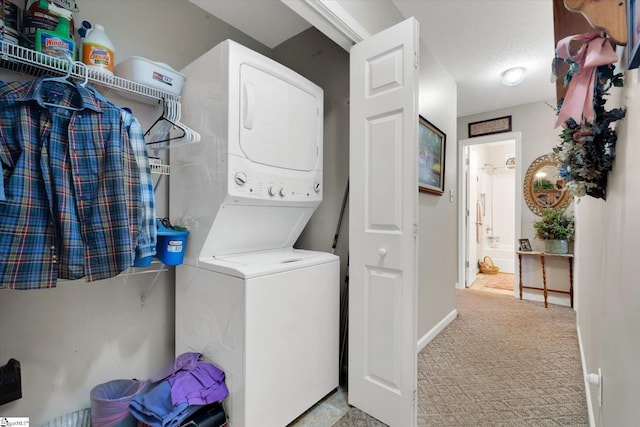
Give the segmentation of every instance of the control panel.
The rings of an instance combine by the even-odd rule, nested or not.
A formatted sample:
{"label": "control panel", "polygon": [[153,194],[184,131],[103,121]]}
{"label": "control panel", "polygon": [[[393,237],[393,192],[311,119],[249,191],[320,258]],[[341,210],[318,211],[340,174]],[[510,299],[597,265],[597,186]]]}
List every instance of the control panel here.
{"label": "control panel", "polygon": [[322,198],[322,173],[318,171],[294,171],[281,168],[268,167],[264,166],[247,165],[247,160],[234,161],[230,161],[229,175],[229,196],[266,200],[298,202],[320,202]]}

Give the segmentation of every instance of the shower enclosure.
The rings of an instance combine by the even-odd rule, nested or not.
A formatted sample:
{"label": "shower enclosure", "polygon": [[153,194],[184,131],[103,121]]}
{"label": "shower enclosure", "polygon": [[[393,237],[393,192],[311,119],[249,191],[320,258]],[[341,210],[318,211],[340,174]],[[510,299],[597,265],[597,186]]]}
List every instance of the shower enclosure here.
{"label": "shower enclosure", "polygon": [[469,214],[474,218],[469,228],[470,232],[475,229],[475,239],[470,241],[470,262],[475,262],[471,255],[475,253],[476,260],[483,260],[485,256],[490,256],[501,272],[514,273],[515,258],[515,168],[514,141],[499,142],[470,147],[470,172],[469,207],[475,207],[474,212]]}

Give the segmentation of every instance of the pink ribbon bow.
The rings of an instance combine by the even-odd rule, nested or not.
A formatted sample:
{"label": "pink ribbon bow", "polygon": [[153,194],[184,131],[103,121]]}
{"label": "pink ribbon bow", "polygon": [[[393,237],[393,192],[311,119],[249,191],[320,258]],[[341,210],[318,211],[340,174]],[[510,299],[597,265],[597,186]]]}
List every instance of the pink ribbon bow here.
{"label": "pink ribbon bow", "polygon": [[[586,34],[569,36],[561,40],[558,44],[556,50],[557,57],[564,59],[570,59],[578,64],[579,70],[573,75],[568,87],[567,92],[557,119],[556,127],[562,124],[569,118],[573,118],[576,122],[581,123],[583,118],[588,121],[593,121],[595,115],[593,102],[594,94],[596,68],[601,65],[612,64],[618,60],[617,55],[608,40],[596,33],[588,33]],[[569,53],[570,42],[574,40],[584,40],[585,42],[574,57]]]}

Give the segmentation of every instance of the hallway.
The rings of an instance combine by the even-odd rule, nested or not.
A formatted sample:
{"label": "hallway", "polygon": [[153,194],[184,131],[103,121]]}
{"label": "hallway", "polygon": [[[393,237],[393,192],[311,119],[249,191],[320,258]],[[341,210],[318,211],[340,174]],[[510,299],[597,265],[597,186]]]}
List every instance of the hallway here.
{"label": "hallway", "polygon": [[[513,297],[490,292],[468,289],[457,291],[458,317],[418,355],[418,426],[551,426],[555,425],[588,426],[588,417],[575,323],[575,312],[567,307],[551,305],[546,310],[542,303],[518,300]],[[352,409],[335,425],[341,427],[382,425],[356,409]]]}

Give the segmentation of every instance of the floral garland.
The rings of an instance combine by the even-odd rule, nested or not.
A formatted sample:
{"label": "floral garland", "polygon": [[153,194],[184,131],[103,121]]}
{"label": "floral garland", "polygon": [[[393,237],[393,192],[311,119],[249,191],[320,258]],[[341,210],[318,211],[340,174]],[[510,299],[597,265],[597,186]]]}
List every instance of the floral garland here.
{"label": "floral garland", "polygon": [[[622,73],[614,74],[614,65],[601,65],[596,68],[593,103],[595,115],[592,121],[585,120],[581,123],[577,123],[573,118],[568,118],[565,122],[560,136],[562,140],[560,144],[554,148],[551,156],[559,162],[559,176],[566,180],[566,185],[575,197],[582,197],[586,195],[596,198],[606,199],[606,193],[608,173],[612,169],[617,139],[616,131],[610,128],[610,124],[625,117],[625,111],[619,107],[607,111],[604,106],[611,87],[623,87]],[[570,60],[566,60],[569,65],[569,70],[565,78],[565,85],[569,84],[573,75],[579,71],[579,64]],[[564,100],[560,100],[558,111],[560,110]]]}

